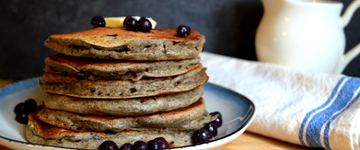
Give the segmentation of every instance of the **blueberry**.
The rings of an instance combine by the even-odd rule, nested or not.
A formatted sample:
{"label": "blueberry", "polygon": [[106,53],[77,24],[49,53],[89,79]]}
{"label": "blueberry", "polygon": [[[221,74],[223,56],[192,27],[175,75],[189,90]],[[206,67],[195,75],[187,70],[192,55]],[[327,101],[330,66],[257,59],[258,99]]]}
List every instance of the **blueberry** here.
{"label": "blueberry", "polygon": [[96,16],[91,19],[91,23],[95,28],[98,27],[105,27],[105,21],[103,17],[99,16]]}
{"label": "blueberry", "polygon": [[205,125],[204,128],[205,129],[209,131],[211,133],[212,137],[216,137],[218,133],[217,126],[213,123],[209,123]]}
{"label": "blueberry", "polygon": [[139,25],[138,29],[139,31],[148,32],[152,29],[152,25],[150,21],[144,17],[141,17],[139,21]]}
{"label": "blueberry", "polygon": [[131,150],[131,149],[133,145],[129,143],[126,143],[122,145],[119,150]]}
{"label": "blueberry", "polygon": [[212,115],[210,116],[218,115],[219,118],[222,118],[222,116],[220,112],[216,111],[209,114]]}
{"label": "blueberry", "polygon": [[123,26],[126,27],[125,21],[126,23],[129,18],[132,18],[132,16],[126,16],[126,17],[123,22]]}
{"label": "blueberry", "polygon": [[132,147],[131,150],[148,150],[148,148],[147,143],[146,143],[143,141],[136,141]]}
{"label": "blueberry", "polygon": [[137,30],[139,25],[139,21],[138,21],[134,18],[129,18],[125,21],[127,22],[124,22],[124,27],[125,25],[126,30],[132,31],[136,31]]}
{"label": "blueberry", "polygon": [[222,118],[217,117],[214,121],[213,121],[209,123],[213,123],[218,127],[216,128],[220,128],[222,125]]}
{"label": "blueberry", "polygon": [[198,144],[209,142],[212,136],[210,132],[208,130],[204,129],[200,129],[196,131],[192,137],[193,141]]}
{"label": "blueberry", "polygon": [[118,150],[118,147],[116,143],[112,141],[108,140],[106,141],[105,141],[100,145],[98,149],[101,150]]}
{"label": "blueberry", "polygon": [[24,112],[18,112],[15,118],[15,120],[19,123],[23,124],[27,124],[28,122],[28,113]]}
{"label": "blueberry", "polygon": [[15,107],[14,111],[16,115],[17,114],[20,112],[27,112],[27,105],[24,103],[18,103]]}
{"label": "blueberry", "polygon": [[161,137],[157,137],[159,138],[156,138],[152,141],[155,141],[159,143],[160,144],[160,148],[162,149],[166,149],[170,147],[168,142],[167,142],[165,138]]}
{"label": "blueberry", "polygon": [[25,101],[25,103],[27,106],[27,111],[28,113],[32,113],[36,111],[37,109],[37,104],[35,100],[33,99],[29,99]]}
{"label": "blueberry", "polygon": [[186,36],[190,35],[191,32],[191,28],[187,26],[183,25],[180,25],[177,29],[177,36],[180,37],[188,37]]}
{"label": "blueberry", "polygon": [[160,143],[156,141],[152,140],[147,143],[148,144],[148,148],[151,149],[157,150],[158,149],[162,149],[160,147]]}
{"label": "blueberry", "polygon": [[216,115],[218,115],[218,117],[213,121],[210,123],[215,123],[215,124],[217,127],[218,128],[222,126],[222,117],[221,113],[216,111],[217,112],[213,112],[209,114],[213,116]]}

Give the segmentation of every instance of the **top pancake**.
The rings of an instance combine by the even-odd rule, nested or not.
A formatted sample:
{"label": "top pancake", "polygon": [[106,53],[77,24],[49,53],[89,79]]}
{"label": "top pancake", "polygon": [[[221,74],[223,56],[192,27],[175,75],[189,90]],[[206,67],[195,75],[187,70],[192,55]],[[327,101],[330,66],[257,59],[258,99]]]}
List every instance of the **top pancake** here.
{"label": "top pancake", "polygon": [[77,32],[57,34],[50,36],[45,42],[45,46],[59,52],[70,56],[91,58],[108,59],[121,59],[139,61],[177,60],[188,59],[199,55],[203,48],[205,41],[205,37],[196,31],[192,30],[190,35],[187,37],[180,37],[176,36],[176,29],[162,29],[158,28],[154,29],[149,32],[128,31],[123,28],[104,28],[101,27]]}

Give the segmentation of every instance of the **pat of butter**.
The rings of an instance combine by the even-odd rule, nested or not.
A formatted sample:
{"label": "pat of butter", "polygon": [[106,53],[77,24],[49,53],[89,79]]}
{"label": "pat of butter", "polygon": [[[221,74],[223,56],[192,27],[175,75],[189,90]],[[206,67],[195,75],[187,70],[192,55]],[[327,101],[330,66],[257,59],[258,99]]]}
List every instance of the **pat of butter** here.
{"label": "pat of butter", "polygon": [[[116,28],[120,28],[124,27],[123,23],[126,17],[106,17],[105,19],[104,17],[105,23],[105,27]],[[151,18],[145,18],[147,19],[151,22],[152,26],[152,30],[153,29],[155,28],[157,23],[156,22],[156,21]],[[141,19],[140,18],[140,16],[131,16],[137,20]]]}
{"label": "pat of butter", "polygon": [[104,18],[105,22],[105,27],[115,28],[119,28],[124,27],[123,24],[123,20],[124,22],[125,17],[107,17],[109,18]]}

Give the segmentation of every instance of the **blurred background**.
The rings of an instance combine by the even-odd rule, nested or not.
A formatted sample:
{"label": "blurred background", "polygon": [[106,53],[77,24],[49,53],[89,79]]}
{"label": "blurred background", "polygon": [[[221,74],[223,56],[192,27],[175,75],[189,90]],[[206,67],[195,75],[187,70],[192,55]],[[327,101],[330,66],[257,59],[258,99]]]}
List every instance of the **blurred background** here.
{"label": "blurred background", "polygon": [[[206,37],[205,51],[239,58],[249,60],[256,60],[255,49],[255,32],[263,14],[263,7],[260,0],[153,0],[123,0],[119,1],[107,0],[83,0],[79,1],[69,0],[0,0],[0,78],[18,80],[43,75],[44,59],[46,56],[56,54],[53,50],[46,48],[43,44],[48,37],[53,34],[89,29],[93,28],[90,23],[92,17],[98,15],[105,17],[134,15],[150,17],[156,20],[159,28],[176,28],[182,24],[190,26],[193,30],[197,30]],[[354,15],[349,25],[345,28],[346,40],[346,51],[358,44],[360,41],[360,11],[358,10]],[[360,57],[358,56],[349,65],[343,73],[346,75],[360,77]],[[352,0],[340,0],[346,8]]]}

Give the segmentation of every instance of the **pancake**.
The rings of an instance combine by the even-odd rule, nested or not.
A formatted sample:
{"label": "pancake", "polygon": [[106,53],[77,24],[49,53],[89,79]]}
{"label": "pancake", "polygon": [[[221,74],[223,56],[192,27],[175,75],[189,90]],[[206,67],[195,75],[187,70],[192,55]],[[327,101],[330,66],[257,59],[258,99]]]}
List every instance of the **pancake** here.
{"label": "pancake", "polygon": [[205,103],[203,99],[199,99],[199,101],[185,108],[179,109],[174,111],[164,112],[148,115],[139,116],[133,117],[125,117],[103,116],[95,116],[81,115],[64,111],[53,110],[46,108],[44,108],[35,115],[38,119],[49,124],[59,127],[72,130],[78,131],[115,132],[120,132],[127,129],[138,130],[157,128],[159,129],[166,128],[170,130],[188,130],[193,129],[193,130],[201,128],[206,124],[217,118],[212,118],[206,110]]}
{"label": "pancake", "polygon": [[64,95],[82,98],[114,99],[134,98],[139,97],[146,97],[159,95],[176,93],[188,91],[196,88],[206,83],[208,79],[208,77],[202,67],[198,67],[198,68],[187,73],[178,76],[170,77],[159,78],[143,79],[135,82],[127,80],[100,80],[92,81],[78,78],[74,76],[60,75],[50,73],[46,73],[42,76],[43,84],[39,79],[39,85],[41,90],[47,92]]}
{"label": "pancake", "polygon": [[124,131],[116,133],[94,132],[88,132],[74,131],[61,128],[50,125],[43,122],[35,118],[33,114],[29,114],[29,121],[26,127],[26,138],[28,142],[35,144],[47,145],[65,147],[83,149],[97,149],[101,143],[107,140],[114,141],[119,147],[126,143],[134,143],[139,140],[147,142],[158,137],[163,137],[169,142],[171,147],[177,147],[184,146],[193,144],[191,138],[195,130],[184,130],[186,131],[178,130],[141,130],[143,131],[136,130],[132,130]]}
{"label": "pancake", "polygon": [[78,58],[67,56],[62,54],[58,54],[53,56],[47,56],[45,59],[45,63],[46,65],[44,69],[45,72],[60,74],[75,75],[81,78],[89,80],[101,80],[99,79],[107,80],[111,79],[118,80],[125,80],[130,79],[134,81],[138,81],[143,77],[165,77],[174,76],[178,75],[183,74],[200,66],[200,57],[193,58],[179,61],[166,61],[144,62],[127,62],[115,60],[108,60],[90,59]]}
{"label": "pancake", "polygon": [[111,100],[105,99],[101,100],[97,99],[85,99],[66,96],[48,93],[45,93],[44,103],[46,107],[51,109],[60,110],[81,114],[96,115],[102,115],[125,116],[135,116],[140,115],[151,114],[159,112],[169,111],[177,109],[186,107],[196,102],[203,95],[204,91],[203,87],[202,86],[190,91],[180,93],[144,98],[140,98],[120,100]]}
{"label": "pancake", "polygon": [[65,33],[52,35],[45,41],[44,45],[47,47],[64,54],[77,57],[95,58],[104,59],[121,59],[141,61],[170,60],[179,60],[192,58],[198,56],[202,50],[205,42],[205,37],[193,29],[188,37],[176,37],[176,29],[162,29],[158,28],[154,29],[149,32],[144,32],[128,31],[123,28],[103,28],[101,27],[92,29],[76,32]]}

